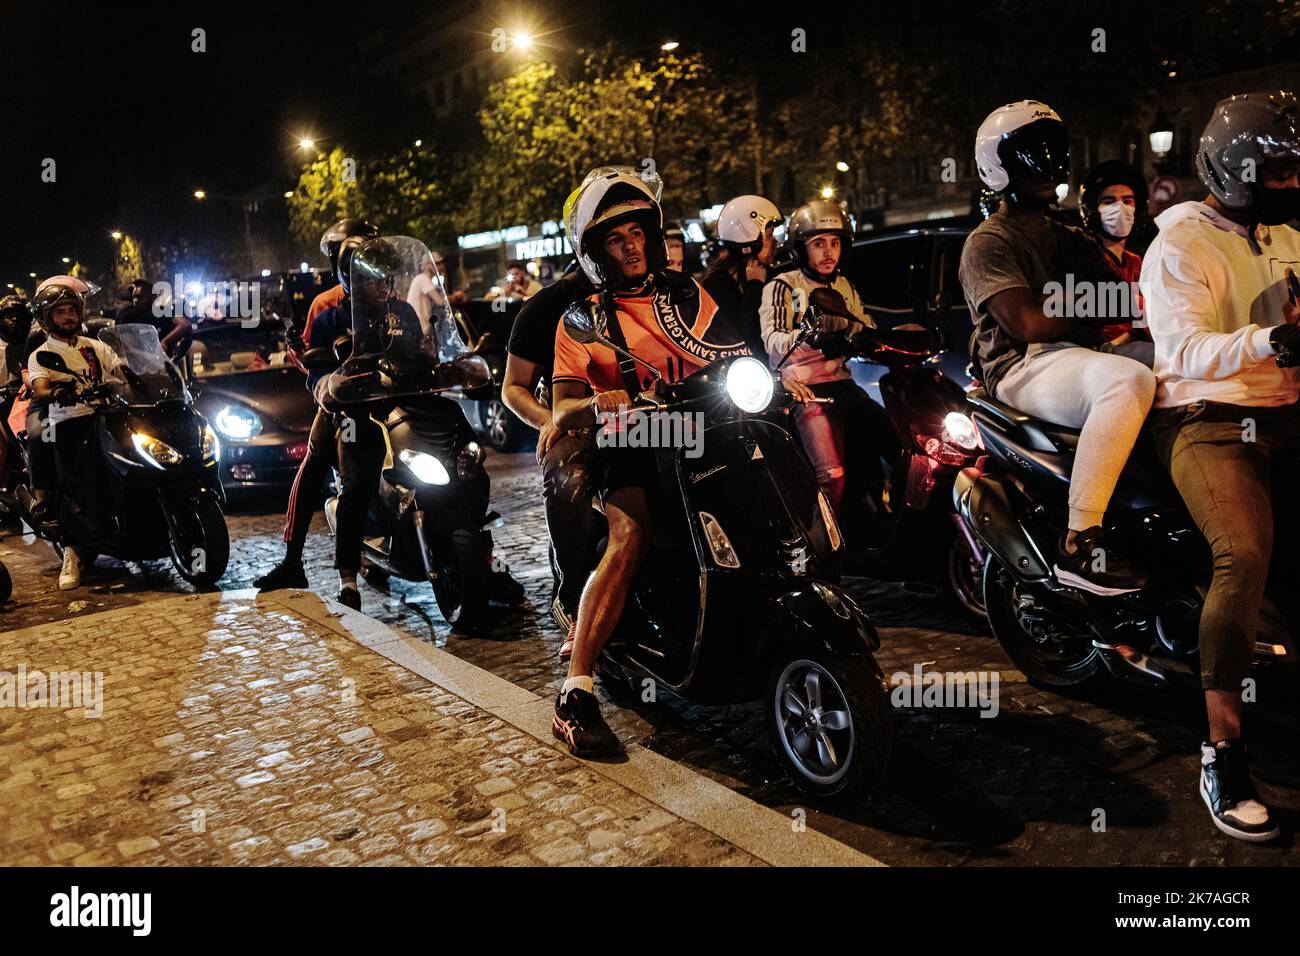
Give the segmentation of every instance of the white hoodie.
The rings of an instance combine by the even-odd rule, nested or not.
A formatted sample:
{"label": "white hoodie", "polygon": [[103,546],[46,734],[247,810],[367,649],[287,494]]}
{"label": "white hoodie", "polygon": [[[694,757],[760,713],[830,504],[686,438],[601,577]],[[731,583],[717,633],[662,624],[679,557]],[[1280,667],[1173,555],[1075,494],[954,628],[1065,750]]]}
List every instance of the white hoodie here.
{"label": "white hoodie", "polygon": [[1300,233],[1288,226],[1258,226],[1256,235],[1263,254],[1255,255],[1244,227],[1229,221],[1202,202],[1184,202],[1168,209],[1155,219],[1160,231],[1144,257],[1140,283],[1145,300],[1145,313],[1156,348],[1155,371],[1158,381],[1155,407],[1183,406],[1200,400],[1247,406],[1279,406],[1300,400],[1300,369],[1278,369],[1269,339],[1271,329],[1283,322],[1283,306],[1287,300],[1286,271],[1290,267],[1300,277]]}

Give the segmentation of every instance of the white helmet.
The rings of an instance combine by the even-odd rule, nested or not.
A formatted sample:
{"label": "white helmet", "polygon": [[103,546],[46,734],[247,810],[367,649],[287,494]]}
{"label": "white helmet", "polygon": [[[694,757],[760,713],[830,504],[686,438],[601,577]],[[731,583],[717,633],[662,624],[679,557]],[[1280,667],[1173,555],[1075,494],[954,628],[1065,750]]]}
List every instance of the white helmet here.
{"label": "white helmet", "polygon": [[1062,183],[1068,181],[1068,142],[1064,125],[1060,117],[1050,106],[1035,100],[1023,100],[997,108],[980,125],[975,142],[975,161],[981,179],[993,192],[1003,192],[1014,178],[1027,176]]}
{"label": "white helmet", "polygon": [[742,253],[755,252],[761,243],[768,224],[783,220],[780,211],[771,201],[759,195],[741,195],[730,200],[722,207],[717,224],[717,237],[721,241],[742,246]]}
{"label": "white helmet", "polygon": [[580,265],[593,284],[603,290],[607,282],[593,248],[588,248],[589,240],[616,219],[638,214],[642,218],[647,230],[646,256],[651,274],[666,268],[667,252],[664,240],[662,212],[652,187],[632,171],[613,168],[593,178],[588,178],[566,205],[567,209],[565,228]]}

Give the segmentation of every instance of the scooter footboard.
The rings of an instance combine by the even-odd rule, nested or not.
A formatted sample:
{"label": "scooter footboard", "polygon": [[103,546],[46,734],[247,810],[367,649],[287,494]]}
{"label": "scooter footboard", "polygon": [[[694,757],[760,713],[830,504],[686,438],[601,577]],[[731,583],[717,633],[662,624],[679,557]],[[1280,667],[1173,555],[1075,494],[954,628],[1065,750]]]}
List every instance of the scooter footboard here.
{"label": "scooter footboard", "polygon": [[1025,580],[1041,580],[1051,577],[1051,570],[1019,519],[1005,480],[999,476],[979,473],[975,468],[960,471],[953,486],[954,505],[969,527],[1002,564],[1018,577]]}
{"label": "scooter footboard", "polygon": [[814,579],[804,579],[798,583],[787,582],[785,589],[768,595],[755,605],[761,638],[760,658],[779,645],[794,646],[801,644],[818,648],[835,655],[871,657],[880,646],[880,639],[867,613],[838,586]]}

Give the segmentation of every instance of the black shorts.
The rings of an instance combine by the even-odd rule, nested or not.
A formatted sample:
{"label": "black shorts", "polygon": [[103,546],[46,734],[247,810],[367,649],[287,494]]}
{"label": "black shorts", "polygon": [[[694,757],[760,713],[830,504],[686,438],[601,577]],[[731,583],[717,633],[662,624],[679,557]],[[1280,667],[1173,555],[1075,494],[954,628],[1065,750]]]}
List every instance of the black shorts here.
{"label": "black shorts", "polygon": [[648,502],[653,502],[659,491],[659,480],[655,448],[630,448],[611,447],[598,450],[603,466],[603,472],[599,486],[601,499],[604,503],[612,492],[629,487],[639,487],[645,491]]}

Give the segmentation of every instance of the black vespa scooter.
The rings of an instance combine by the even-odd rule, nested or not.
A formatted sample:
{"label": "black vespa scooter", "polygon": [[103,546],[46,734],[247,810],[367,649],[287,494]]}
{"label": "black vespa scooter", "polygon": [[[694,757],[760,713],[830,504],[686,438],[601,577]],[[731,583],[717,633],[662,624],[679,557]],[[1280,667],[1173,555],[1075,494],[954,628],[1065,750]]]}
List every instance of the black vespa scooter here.
{"label": "black vespa scooter", "polygon": [[[651,547],[633,585],[622,620],[598,663],[602,676],[629,689],[647,678],[692,703],[724,704],[762,698],[773,750],[800,790],[819,797],[861,798],[877,786],[886,770],[892,739],[885,679],[873,655],[880,642],[867,613],[836,585],[845,548],[835,518],[805,455],[784,428],[766,418],[778,381],[765,364],[749,357],[719,360],[678,382],[668,383],[646,362],[656,383],[639,397],[638,408],[686,415],[700,431],[693,458],[684,446],[655,449],[661,500],[667,503]],[[641,360],[607,338],[605,311],[593,302],[572,306],[564,317],[566,333],[580,343],[598,342],[635,361]]]}
{"label": "black vespa scooter", "polygon": [[79,377],[70,401],[87,403],[95,410],[92,438],[83,446],[71,474],[65,476],[54,509],[56,521],[44,521],[32,514],[34,500],[27,486],[18,487],[15,500],[26,523],[58,549],[66,545],[132,562],[169,558],[182,578],[199,587],[210,587],[224,574],[229,558],[229,535],[222,507],[224,496],[219,479],[219,440],[196,409],[175,367],[166,359],[153,326],[130,324],[105,328],[98,336],[122,358],[122,380],[93,383],[69,369],[57,353],[42,351],[35,354],[43,368]]}
{"label": "black vespa scooter", "polygon": [[[1198,623],[1212,568],[1210,549],[1191,518],[1177,490],[1144,434],[1124,469],[1105,518],[1106,533],[1152,576],[1146,590],[1107,598],[1061,584],[1051,570],[1057,542],[1067,528],[1069,482],[1079,431],[1035,419],[978,389],[969,394],[987,457],[959,474],[953,490],[956,506],[989,553],[982,582],[991,630],[1007,654],[1032,683],[1054,689],[1079,684],[1103,673],[1146,687],[1194,681],[1198,671]],[[1278,547],[1254,649],[1255,666],[1295,666],[1300,639],[1300,615],[1293,593],[1299,567],[1292,549]],[[1275,497],[1278,542],[1293,538],[1300,521],[1294,502]],[[1300,456],[1277,462],[1287,475],[1273,487],[1293,487],[1300,478]]]}

